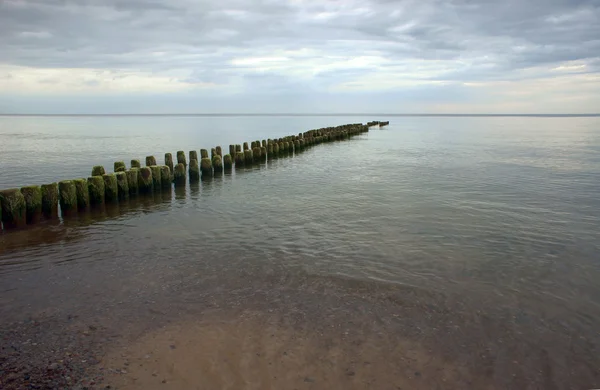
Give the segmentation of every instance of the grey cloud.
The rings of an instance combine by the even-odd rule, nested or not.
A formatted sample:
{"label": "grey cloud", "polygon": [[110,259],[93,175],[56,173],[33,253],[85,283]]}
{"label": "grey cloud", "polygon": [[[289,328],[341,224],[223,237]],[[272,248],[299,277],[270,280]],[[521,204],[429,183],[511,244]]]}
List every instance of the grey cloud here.
{"label": "grey cloud", "polygon": [[[595,64],[600,52],[600,0],[506,0],[397,1],[377,0],[354,2],[303,2],[222,0],[218,1],[168,0],[108,0],[104,1],[6,0],[0,4],[0,63],[43,68],[72,67],[110,69],[121,68],[158,72],[178,69],[188,73],[184,81],[225,83],[240,76],[246,84],[272,88],[282,85],[299,88],[299,83],[282,81],[288,77],[266,71],[257,76],[250,70],[232,65],[232,58],[265,55],[276,50],[316,49],[327,54],[351,57],[378,55],[397,63],[415,60],[463,61],[471,66],[447,73],[447,79],[464,81],[508,78],[518,69],[584,59]],[[366,68],[337,72],[333,71],[315,72],[315,85],[322,85],[325,78],[329,78],[327,85],[350,80],[370,71]],[[444,75],[432,78],[444,79]]]}

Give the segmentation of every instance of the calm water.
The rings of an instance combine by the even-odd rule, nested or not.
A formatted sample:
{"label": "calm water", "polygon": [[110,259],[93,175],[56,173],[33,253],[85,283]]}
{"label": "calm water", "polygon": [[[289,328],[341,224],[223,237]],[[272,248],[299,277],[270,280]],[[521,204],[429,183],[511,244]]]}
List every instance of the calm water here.
{"label": "calm water", "polygon": [[[427,345],[446,359],[460,361],[499,388],[582,388],[600,384],[600,118],[427,117],[369,118],[336,117],[0,117],[0,189],[88,176],[94,164],[112,169],[112,162],[155,155],[160,162],[165,152],[186,151],[278,137],[325,126],[390,119],[391,125],[342,142],[318,145],[305,152],[168,193],[75,218],[43,223],[23,231],[0,233],[0,321],[9,322],[40,313],[59,316],[67,312],[100,317],[119,324],[148,321],[143,312],[151,304],[172,315],[192,312],[208,298],[230,305],[259,305],[264,298],[275,307],[302,303],[307,313],[333,309],[353,313],[345,297],[360,295],[380,310],[381,322],[400,316],[397,325],[386,330]],[[326,291],[333,306],[324,308],[317,302],[303,301],[305,291]],[[375,319],[356,312],[356,329]]]}

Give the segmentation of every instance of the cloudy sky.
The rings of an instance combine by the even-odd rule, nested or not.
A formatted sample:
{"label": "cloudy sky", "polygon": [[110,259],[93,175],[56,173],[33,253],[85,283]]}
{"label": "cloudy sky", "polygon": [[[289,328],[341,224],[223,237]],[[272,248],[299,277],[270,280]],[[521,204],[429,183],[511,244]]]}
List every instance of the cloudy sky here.
{"label": "cloudy sky", "polygon": [[587,113],[600,111],[600,0],[339,0],[0,0],[0,113],[182,113],[243,112],[488,113]]}

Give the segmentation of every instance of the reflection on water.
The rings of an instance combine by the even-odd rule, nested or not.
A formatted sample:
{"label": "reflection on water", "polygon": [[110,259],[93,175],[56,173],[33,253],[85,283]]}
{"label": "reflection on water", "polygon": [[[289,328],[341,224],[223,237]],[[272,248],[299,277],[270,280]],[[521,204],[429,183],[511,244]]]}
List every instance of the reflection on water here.
{"label": "reflection on water", "polygon": [[[196,335],[188,340],[202,346],[206,341],[196,332],[219,336],[214,324],[225,320],[241,341],[249,334],[264,338],[244,346],[261,349],[271,358],[276,348],[287,346],[307,360],[316,360],[305,352],[314,347],[326,361],[321,364],[350,363],[364,346],[373,365],[392,359],[400,367],[389,379],[404,385],[410,369],[417,388],[513,388],[576,389],[600,387],[600,285],[600,159],[600,120],[594,118],[404,118],[382,130],[373,130],[350,141],[320,145],[294,157],[281,159],[150,197],[0,235],[0,315],[2,327],[30,316],[59,319],[75,314],[86,322],[100,323],[122,338],[115,344],[143,349],[147,340],[140,333],[163,340],[162,326]],[[238,118],[212,119],[208,133],[190,131],[192,122],[204,129],[203,118],[175,119],[170,126],[194,139],[206,136],[206,144],[229,144],[209,134],[227,131]],[[270,117],[255,128],[261,139],[280,132],[282,126],[321,127],[330,123],[281,121]],[[158,148],[135,134],[144,132],[133,125],[128,131],[135,146],[120,138],[118,150],[134,155],[128,148]],[[169,136],[151,129],[155,142],[171,143]],[[372,381],[376,373],[354,369],[356,376]],[[258,361],[244,361],[247,367],[271,370]],[[408,345],[414,354],[389,349],[394,345]],[[51,175],[52,164],[37,173],[46,181]],[[86,156],[76,154],[72,157],[87,171]],[[267,329],[281,338],[270,345]],[[295,347],[286,337],[304,337]],[[0,186],[13,180],[0,173]],[[133,123],[125,119],[114,124],[121,128]],[[336,123],[353,122],[357,119],[335,118]],[[298,359],[291,365],[304,372]],[[318,381],[320,374],[303,374]]]}

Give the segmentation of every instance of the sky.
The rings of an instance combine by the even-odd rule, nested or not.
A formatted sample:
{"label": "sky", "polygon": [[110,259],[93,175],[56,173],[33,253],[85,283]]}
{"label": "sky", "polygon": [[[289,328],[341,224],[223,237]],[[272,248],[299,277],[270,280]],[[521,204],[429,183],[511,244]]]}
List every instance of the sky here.
{"label": "sky", "polygon": [[600,113],[600,0],[425,0],[411,1],[373,0],[244,0],[0,0],[0,113],[80,114],[121,113],[524,113]]}

